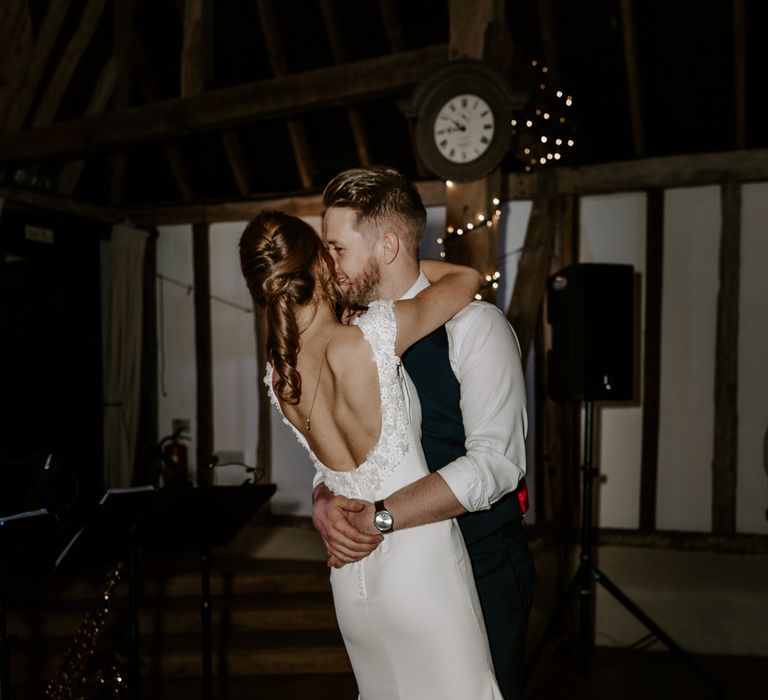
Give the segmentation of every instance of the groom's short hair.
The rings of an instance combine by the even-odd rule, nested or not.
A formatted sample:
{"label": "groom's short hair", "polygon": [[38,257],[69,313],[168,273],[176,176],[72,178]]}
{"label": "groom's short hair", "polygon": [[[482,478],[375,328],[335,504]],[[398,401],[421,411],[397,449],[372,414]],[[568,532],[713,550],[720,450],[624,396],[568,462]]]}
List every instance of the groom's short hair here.
{"label": "groom's short hair", "polygon": [[329,182],[323,193],[323,203],[325,210],[331,207],[350,208],[355,212],[355,229],[371,240],[388,230],[393,231],[416,259],[426,224],[426,210],[416,187],[393,168],[382,166],[368,166],[349,169],[340,173]]}

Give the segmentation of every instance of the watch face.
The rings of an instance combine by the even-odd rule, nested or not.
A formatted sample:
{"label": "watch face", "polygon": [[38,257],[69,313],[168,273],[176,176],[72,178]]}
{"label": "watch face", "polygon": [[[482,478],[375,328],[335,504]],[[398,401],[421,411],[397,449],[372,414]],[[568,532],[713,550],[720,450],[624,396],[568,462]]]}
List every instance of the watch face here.
{"label": "watch face", "polygon": [[489,147],[493,139],[495,128],[493,111],[485,100],[477,95],[468,93],[457,95],[446,102],[437,114],[434,125],[434,141],[441,155],[453,164],[470,163],[483,155]]}
{"label": "watch face", "polygon": [[392,529],[393,521],[392,517],[390,513],[386,511],[377,512],[374,519],[374,526],[382,532],[386,532]]}

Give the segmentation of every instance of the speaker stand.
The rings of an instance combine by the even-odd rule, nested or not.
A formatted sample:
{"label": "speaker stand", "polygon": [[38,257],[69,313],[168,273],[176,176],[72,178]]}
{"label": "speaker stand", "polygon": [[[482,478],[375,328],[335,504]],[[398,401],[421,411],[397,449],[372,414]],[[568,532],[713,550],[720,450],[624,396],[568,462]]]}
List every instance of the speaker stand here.
{"label": "speaker stand", "polygon": [[594,564],[592,553],[593,542],[592,535],[592,481],[599,474],[593,466],[594,401],[586,399],[584,429],[584,461],[582,469],[581,544],[578,568],[557,605],[553,614],[541,638],[527,660],[524,675],[528,679],[540,656],[558,628],[574,594],[579,591],[578,671],[585,676],[590,672],[594,643],[591,623],[595,582],[601,585],[631,614],[641,623],[680,660],[691,668],[700,679],[720,698],[724,697],[724,688],[713,678],[683,649]]}

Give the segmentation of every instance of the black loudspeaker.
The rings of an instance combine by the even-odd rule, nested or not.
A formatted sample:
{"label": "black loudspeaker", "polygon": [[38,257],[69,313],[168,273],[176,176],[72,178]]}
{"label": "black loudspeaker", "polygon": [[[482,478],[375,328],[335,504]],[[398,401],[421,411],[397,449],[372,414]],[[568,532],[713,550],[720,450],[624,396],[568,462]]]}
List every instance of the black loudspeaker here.
{"label": "black loudspeaker", "polygon": [[634,271],[632,265],[587,263],[578,263],[565,268],[548,279],[547,290],[547,319],[552,328],[552,347],[548,354],[548,394],[557,400],[632,400],[634,379]]}

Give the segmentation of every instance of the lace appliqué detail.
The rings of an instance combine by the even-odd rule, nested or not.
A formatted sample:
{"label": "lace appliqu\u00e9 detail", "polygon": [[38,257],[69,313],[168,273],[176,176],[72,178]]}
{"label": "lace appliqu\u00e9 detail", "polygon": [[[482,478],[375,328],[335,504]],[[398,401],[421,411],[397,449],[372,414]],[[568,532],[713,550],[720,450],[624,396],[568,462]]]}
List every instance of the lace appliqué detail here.
{"label": "lace appliqu\u00e9 detail", "polygon": [[377,370],[381,395],[381,432],[377,442],[368,454],[364,462],[352,471],[336,471],[323,464],[312,451],[303,435],[290,423],[283,413],[272,386],[272,366],[268,363],[264,380],[272,403],[277,407],[284,423],[291,428],[299,441],[307,450],[316,469],[321,475],[325,484],[334,494],[365,498],[380,488],[384,480],[394,472],[408,451],[408,418],[399,370],[400,360],[395,353],[396,325],[393,302],[380,300],[371,303],[368,312],[353,321],[361,330],[372,351]]}

